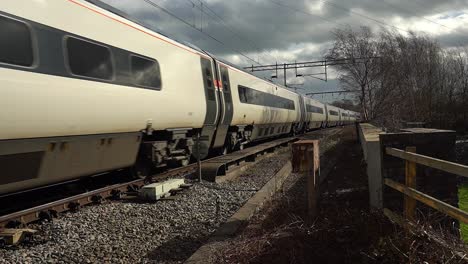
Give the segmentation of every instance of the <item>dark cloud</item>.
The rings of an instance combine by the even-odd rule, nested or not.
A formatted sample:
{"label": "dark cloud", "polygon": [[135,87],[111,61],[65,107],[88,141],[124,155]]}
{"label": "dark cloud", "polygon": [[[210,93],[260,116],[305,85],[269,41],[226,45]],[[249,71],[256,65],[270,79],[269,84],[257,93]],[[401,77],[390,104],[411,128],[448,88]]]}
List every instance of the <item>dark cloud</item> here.
{"label": "dark cloud", "polygon": [[[389,29],[401,29],[419,32],[431,32],[427,35],[437,38],[442,45],[448,47],[460,45],[464,46],[468,45],[468,33],[460,23],[456,24],[456,21],[468,22],[468,0],[334,0],[237,0],[233,1],[203,0],[205,13],[201,19],[200,0],[151,0],[195,27],[200,29],[222,42],[221,44],[142,0],[102,0],[107,3],[150,25],[154,29],[183,41],[192,43],[216,55],[241,65],[249,65],[253,63],[238,53],[242,53],[264,64],[287,61],[303,61],[321,58],[333,40],[332,29],[348,26],[357,27],[364,25],[378,31],[383,27]],[[317,89],[317,85],[325,86],[318,81],[306,80],[307,89]],[[213,10],[215,14],[206,8]]]}
{"label": "dark cloud", "polygon": [[[293,0],[286,1],[278,0],[268,0],[206,1],[203,16],[201,20],[200,2],[196,0],[162,1],[152,0],[198,28],[203,27],[204,31],[223,42],[224,46],[216,42],[161,11],[157,8],[153,7],[141,0],[104,0],[110,4],[128,12],[133,16],[150,24],[154,27],[167,34],[173,35],[180,39],[192,42],[206,49],[218,54],[230,54],[237,50],[247,53],[257,53],[263,51],[287,49],[291,44],[305,43],[322,44],[331,39],[330,29],[347,25],[366,25],[372,27],[383,26],[369,17],[390,25],[386,27],[397,26],[392,24],[392,18],[398,17],[407,21],[421,20],[423,16],[428,16],[450,11],[458,11],[468,7],[468,0],[450,0],[446,1],[434,0],[416,0],[412,1],[392,0],[379,1],[371,0],[351,0],[315,1]],[[318,9],[310,9],[313,5],[322,7]],[[212,13],[206,6],[217,13]],[[220,20],[217,16],[221,17],[225,23]],[[425,30],[411,28],[413,30]]]}

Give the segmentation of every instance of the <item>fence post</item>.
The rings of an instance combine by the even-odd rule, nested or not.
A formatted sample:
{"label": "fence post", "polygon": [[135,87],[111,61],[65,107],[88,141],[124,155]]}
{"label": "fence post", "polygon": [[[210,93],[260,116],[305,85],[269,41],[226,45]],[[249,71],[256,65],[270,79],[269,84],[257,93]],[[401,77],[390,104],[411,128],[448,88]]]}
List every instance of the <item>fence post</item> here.
{"label": "fence post", "polygon": [[303,140],[297,142],[292,145],[292,158],[293,172],[299,173],[303,173],[306,178],[307,194],[307,203],[309,221],[313,219],[317,216],[317,209],[318,189],[320,181],[318,172],[319,170],[319,155],[318,140]]}
{"label": "fence post", "polygon": [[310,147],[307,150],[306,156],[307,160],[307,169],[306,173],[307,179],[307,190],[308,210],[308,214],[309,220],[314,219],[317,215],[318,191],[319,181],[316,172],[314,149],[315,144]]}
{"label": "fence post", "polygon": [[[405,163],[405,185],[408,187],[412,188],[416,188],[416,163],[411,161],[406,160]],[[406,218],[411,221],[414,221],[415,219],[416,200],[406,195],[404,197],[404,210]],[[416,147],[406,147],[406,151],[409,152],[416,153]]]}

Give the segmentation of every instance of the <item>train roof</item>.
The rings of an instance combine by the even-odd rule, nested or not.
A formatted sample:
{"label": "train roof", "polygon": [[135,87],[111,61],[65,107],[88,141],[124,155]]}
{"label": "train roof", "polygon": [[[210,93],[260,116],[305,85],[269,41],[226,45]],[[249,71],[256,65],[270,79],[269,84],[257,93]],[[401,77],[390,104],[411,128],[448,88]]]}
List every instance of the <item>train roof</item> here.
{"label": "train roof", "polygon": [[[283,88],[288,89],[283,86],[275,83],[267,79],[264,79],[254,75],[253,74],[230,62],[220,58],[214,55],[207,51],[200,48],[194,44],[186,41],[179,40],[173,36],[164,33],[154,28],[148,24],[143,21],[139,20],[120,10],[99,0],[83,0],[105,10],[123,18],[132,22],[140,26],[159,34],[172,40],[182,45],[184,45],[197,51],[206,54],[220,62],[227,65],[232,68],[245,73],[253,76],[262,80]],[[293,91],[287,90],[291,92]]]}
{"label": "train roof", "polygon": [[[125,19],[136,24],[140,26],[163,36],[175,42],[185,46],[199,52],[207,55],[226,65],[239,71],[252,76],[261,80],[282,88],[291,93],[306,97],[310,99],[318,102],[325,105],[331,105],[312,98],[306,96],[306,95],[295,92],[280,84],[275,83],[271,80],[262,78],[255,75],[251,72],[247,71],[240,67],[230,62],[220,58],[200,48],[194,44],[186,41],[182,41],[172,36],[166,34],[154,28],[148,24],[143,21],[139,20],[120,10],[114,7],[99,0],[83,0],[89,3],[107,11]],[[341,108],[333,106],[335,108],[341,109]]]}

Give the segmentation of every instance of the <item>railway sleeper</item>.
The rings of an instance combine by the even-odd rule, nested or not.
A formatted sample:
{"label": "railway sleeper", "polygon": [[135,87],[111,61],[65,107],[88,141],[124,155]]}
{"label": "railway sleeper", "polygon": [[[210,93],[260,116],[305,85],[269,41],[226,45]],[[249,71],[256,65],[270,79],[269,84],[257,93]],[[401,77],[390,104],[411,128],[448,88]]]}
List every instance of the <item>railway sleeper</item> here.
{"label": "railway sleeper", "polygon": [[122,198],[123,196],[123,194],[121,190],[115,189],[110,192],[111,196],[111,199],[114,200],[118,200]]}
{"label": "railway sleeper", "polygon": [[54,218],[58,217],[58,212],[54,210],[45,210],[40,212],[39,211],[38,218],[41,220],[49,220],[49,221],[53,219]]}
{"label": "railway sleeper", "polygon": [[17,219],[9,221],[8,222],[5,226],[7,228],[15,228],[24,227],[25,225],[26,224],[21,221]]}
{"label": "railway sleeper", "polygon": [[8,229],[1,230],[0,233],[0,247],[17,245],[18,244],[24,242],[29,242],[33,240],[33,237],[37,230],[27,228],[19,229],[14,229],[6,228]]}
{"label": "railway sleeper", "polygon": [[101,204],[103,200],[103,197],[102,196],[98,194],[99,195],[94,195],[91,197],[91,201],[96,204]]}
{"label": "railway sleeper", "polygon": [[68,209],[71,211],[75,211],[80,210],[78,209],[82,206],[81,205],[78,201],[74,202],[70,202],[68,205]]}

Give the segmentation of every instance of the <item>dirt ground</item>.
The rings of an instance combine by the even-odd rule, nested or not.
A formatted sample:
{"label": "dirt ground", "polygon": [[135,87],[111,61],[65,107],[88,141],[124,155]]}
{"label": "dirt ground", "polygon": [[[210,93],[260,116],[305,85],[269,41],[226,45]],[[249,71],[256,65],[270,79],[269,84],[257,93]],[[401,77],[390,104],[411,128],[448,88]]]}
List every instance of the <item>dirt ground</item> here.
{"label": "dirt ground", "polygon": [[224,242],[215,259],[215,263],[466,263],[453,252],[458,241],[447,242],[445,247],[433,242],[425,235],[417,235],[406,232],[388,220],[383,214],[369,209],[366,170],[360,147],[357,142],[354,128],[350,126],[337,136],[338,142],[334,148],[328,150],[322,158],[322,163],[332,162],[332,169],[320,188],[319,212],[318,217],[312,220],[306,219],[305,178],[296,174],[291,175],[285,184],[283,193],[278,194],[264,209],[253,218],[248,226],[236,237]]}

